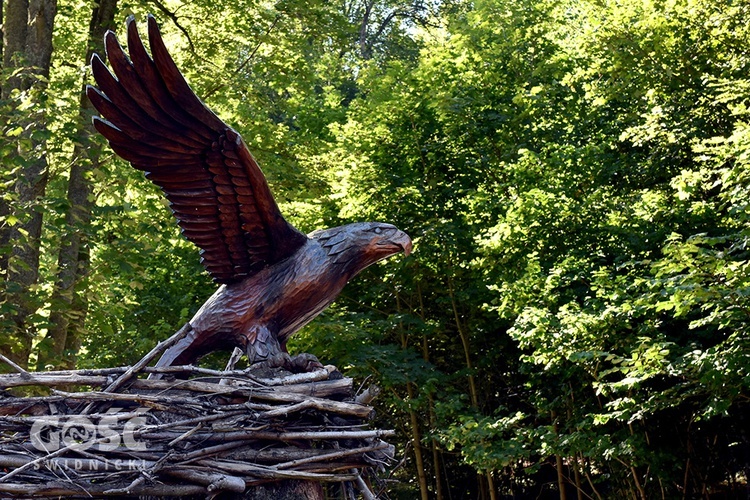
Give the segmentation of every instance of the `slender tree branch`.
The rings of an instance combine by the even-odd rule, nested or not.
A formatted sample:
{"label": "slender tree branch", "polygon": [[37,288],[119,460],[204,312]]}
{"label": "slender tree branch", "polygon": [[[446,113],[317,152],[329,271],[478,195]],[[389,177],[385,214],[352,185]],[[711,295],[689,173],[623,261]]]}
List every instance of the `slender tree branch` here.
{"label": "slender tree branch", "polygon": [[181,24],[178,17],[174,12],[170,10],[159,0],[151,0],[154,5],[171,20],[176,27],[184,34],[187,39],[188,43],[191,53],[192,53],[197,55],[194,44],[189,33]]}
{"label": "slender tree branch", "polygon": [[[247,58],[234,70],[232,74],[235,75],[244,69],[254,57],[259,49],[264,43],[261,37],[253,50]],[[220,83],[203,94],[204,99],[209,97],[222,88],[226,87],[226,83]],[[280,19],[282,15],[277,15],[266,31],[265,36],[268,36]]]}
{"label": "slender tree branch", "polygon": [[20,373],[22,377],[30,377],[30,373],[22,367],[11,360],[5,356],[1,354],[0,355],[0,360],[1,360],[10,366],[15,370]]}

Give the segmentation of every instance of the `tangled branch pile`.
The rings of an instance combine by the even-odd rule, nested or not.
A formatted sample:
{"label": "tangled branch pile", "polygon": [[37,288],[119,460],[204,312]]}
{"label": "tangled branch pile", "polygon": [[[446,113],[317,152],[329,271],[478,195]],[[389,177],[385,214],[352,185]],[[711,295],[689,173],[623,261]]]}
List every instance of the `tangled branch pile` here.
{"label": "tangled branch pile", "polygon": [[[190,366],[157,369],[145,365],[166,346],[166,341],[134,367],[33,373],[19,369],[19,373],[0,375],[0,390],[24,385],[49,388],[50,395],[21,397],[0,393],[0,482],[0,496],[40,497],[61,496],[75,497],[143,495],[154,496],[208,495],[223,492],[241,493],[255,485],[288,479],[321,482],[353,481],[365,498],[375,498],[364,478],[393,457],[393,447],[380,439],[393,435],[393,431],[367,429],[366,423],[373,413],[366,395],[355,397],[351,379],[342,377],[332,366],[302,375],[278,372],[274,378],[261,378],[247,370],[214,371]],[[161,373],[161,378],[137,378],[138,374]],[[82,392],[69,392],[71,387],[99,388]],[[167,379],[171,375],[191,378]]]}

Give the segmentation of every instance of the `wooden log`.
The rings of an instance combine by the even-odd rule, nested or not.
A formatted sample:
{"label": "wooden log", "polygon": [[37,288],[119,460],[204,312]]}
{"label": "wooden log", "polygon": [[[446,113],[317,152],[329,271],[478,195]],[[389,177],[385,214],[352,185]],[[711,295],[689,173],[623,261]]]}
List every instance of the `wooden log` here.
{"label": "wooden log", "polygon": [[[111,383],[125,373],[137,373],[133,370],[141,364],[131,367],[123,367],[96,369],[62,370],[44,372],[28,372],[4,374],[0,374],[0,388],[7,388],[34,385],[50,386],[67,385],[80,385],[103,386]],[[139,372],[147,374],[155,373],[221,377],[229,381],[238,380],[245,384],[252,382],[259,386],[287,386],[328,380],[330,376],[337,369],[330,365],[312,372],[285,375],[269,378],[263,378],[252,376],[252,369],[240,370],[220,371],[197,367],[190,365],[182,366],[156,367],[143,367]]]}
{"label": "wooden log", "polygon": [[243,493],[246,488],[246,483],[244,479],[240,477],[216,472],[208,472],[201,468],[183,465],[178,467],[167,467],[160,470],[161,473],[188,482],[195,482],[205,486],[208,492],[215,494],[221,491],[225,491],[239,493]]}
{"label": "wooden log", "polygon": [[48,387],[81,385],[102,386],[108,383],[109,377],[105,375],[87,375],[75,373],[59,374],[52,375],[36,372],[30,372],[26,375],[18,374],[4,374],[0,375],[0,388],[4,389],[23,386],[43,386]]}
{"label": "wooden log", "polygon": [[[275,395],[294,393],[299,395],[323,397],[337,395],[343,395],[351,393],[353,380],[346,378],[341,379],[298,384],[294,385],[286,385],[279,387],[259,387],[244,383],[229,385],[191,380],[170,381],[162,380],[135,380],[131,387],[135,389],[152,390],[183,390],[222,395],[236,395],[251,396],[272,401]],[[299,397],[296,401],[302,401]]]}
{"label": "wooden log", "polygon": [[355,479],[354,475],[348,472],[347,474],[336,474],[281,470],[277,470],[267,467],[235,461],[210,459],[197,461],[198,465],[199,464],[212,469],[254,476],[259,478],[279,480],[280,479],[288,479],[307,480],[323,482],[330,482],[351,481]]}
{"label": "wooden log", "polygon": [[346,450],[340,450],[329,453],[320,453],[310,457],[302,458],[280,463],[275,466],[278,469],[285,469],[299,466],[300,465],[337,459],[347,457],[354,455],[365,455],[366,453],[381,450],[390,446],[386,443],[382,442],[376,445]]}
{"label": "wooden log", "polygon": [[[171,381],[161,380],[136,380],[132,381],[131,387],[135,389],[154,390],[182,390],[231,395],[235,394],[246,395],[251,395],[253,390],[273,392],[273,386],[278,386],[277,392],[288,392],[323,397],[350,392],[352,388],[352,378],[343,378],[336,380],[328,380],[320,379],[321,373],[328,373],[323,370],[313,373],[314,377],[299,377],[300,382],[294,382],[294,378],[288,377],[269,379],[267,384],[260,380],[251,379],[226,385],[190,380]],[[4,389],[23,386],[43,386],[47,387],[84,385],[101,387],[110,383],[111,377],[104,375],[87,375],[73,372],[48,374],[31,372],[27,375],[21,374],[6,374],[0,375],[0,389]],[[100,392],[109,393],[105,390]],[[306,374],[296,374],[301,376]]]}
{"label": "wooden log", "polygon": [[[389,430],[372,430],[370,431],[308,431],[294,432],[248,431],[212,432],[202,432],[191,435],[187,440],[194,441],[213,442],[254,441],[279,441],[283,442],[303,440],[340,440],[381,438],[394,437],[395,431]],[[148,439],[161,440],[179,437],[180,433],[172,432],[157,432],[142,434],[138,436]]]}

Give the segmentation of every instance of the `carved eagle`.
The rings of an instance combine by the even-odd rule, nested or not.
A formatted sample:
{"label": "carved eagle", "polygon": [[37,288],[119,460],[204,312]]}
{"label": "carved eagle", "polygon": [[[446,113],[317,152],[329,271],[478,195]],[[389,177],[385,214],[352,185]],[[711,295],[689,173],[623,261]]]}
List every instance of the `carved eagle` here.
{"label": "carved eagle", "polygon": [[91,66],[98,88],[87,86],[87,95],[101,116],[94,118],[94,126],[108,141],[114,151],[162,189],[185,237],[199,247],[203,265],[220,287],[204,304],[186,326],[189,334],[165,352],[156,366],[184,365],[213,350],[240,347],[246,352],[251,363],[264,360],[278,365],[290,361],[285,347],[289,337],[315,317],[337,297],[346,283],[367,266],[402,251],[408,256],[413,246],[409,237],[390,223],[362,222],[303,234],[284,219],[262,172],[240,135],[214,114],[191,89],[167,51],[154,18],[148,16],[148,30],[151,56],[145,49],[132,16],[127,21],[128,58],[113,32],[105,33],[105,49],[113,74],[98,55],[93,55]]}

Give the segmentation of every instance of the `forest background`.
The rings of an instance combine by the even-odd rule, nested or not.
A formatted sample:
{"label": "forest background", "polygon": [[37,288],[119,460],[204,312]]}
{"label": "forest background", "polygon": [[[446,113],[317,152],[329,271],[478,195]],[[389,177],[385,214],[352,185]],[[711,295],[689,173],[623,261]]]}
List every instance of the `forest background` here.
{"label": "forest background", "polygon": [[87,63],[107,27],[123,35],[126,15],[155,13],[177,62],[200,97],[243,135],[262,166],[287,218],[305,232],[361,219],[392,222],[414,237],[416,253],[372,267],[350,283],[336,303],[298,335],[290,349],[311,352],[361,381],[367,378],[381,386],[377,425],[398,430],[397,446],[405,462],[391,474],[390,498],[454,499],[514,497],[671,498],[747,497],[750,466],[750,271],[747,246],[750,235],[750,3],[721,0],[339,0],[239,0],[220,4],[203,0],[5,0],[2,5],[3,33],[0,156],[0,352],[28,369],[117,366],[132,363],[186,322],[215,288],[199,263],[197,251],[182,238],[159,191],[109,150],[90,129],[91,107],[80,92],[90,77]]}

